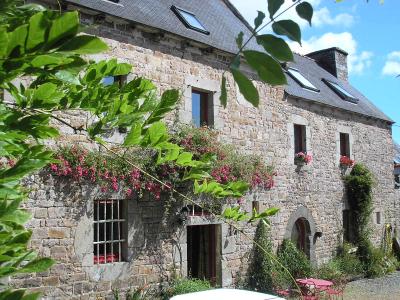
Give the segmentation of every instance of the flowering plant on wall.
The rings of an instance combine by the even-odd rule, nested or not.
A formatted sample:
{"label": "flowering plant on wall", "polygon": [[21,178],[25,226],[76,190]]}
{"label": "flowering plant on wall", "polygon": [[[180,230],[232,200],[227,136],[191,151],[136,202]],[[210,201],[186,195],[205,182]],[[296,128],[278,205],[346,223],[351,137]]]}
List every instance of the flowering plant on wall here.
{"label": "flowering plant on wall", "polygon": [[295,164],[300,165],[308,164],[311,163],[312,159],[312,156],[313,155],[302,152],[298,152],[300,153],[296,153],[295,158]]}
{"label": "flowering plant on wall", "polygon": [[238,179],[247,183],[254,189],[260,188],[263,189],[271,189],[274,185],[274,177],[276,173],[272,167],[265,164],[260,156],[254,155],[245,155],[241,153],[234,146],[221,142],[218,138],[218,132],[207,127],[195,128],[195,127],[182,125],[174,136],[175,141],[187,151],[193,153],[195,158],[199,159],[204,155],[210,155],[215,157],[215,163],[210,175],[218,182],[225,183],[229,181]]}
{"label": "flowering plant on wall", "polygon": [[[141,196],[145,191],[151,193],[155,199],[160,199],[162,192],[166,193],[181,186],[185,173],[184,168],[171,163],[157,164],[157,152],[151,149],[135,148],[115,150],[120,152],[138,167],[167,184],[165,187],[158,182],[144,175],[137,169],[128,164],[126,159],[109,155],[99,151],[90,151],[80,146],[75,145],[59,148],[56,155],[58,162],[50,164],[50,171],[56,176],[69,178],[77,182],[89,182],[99,186],[101,192],[124,192],[128,197],[134,194]],[[224,184],[239,180],[246,182],[253,188],[271,189],[274,185],[273,175],[276,175],[271,167],[266,166],[259,157],[239,154],[232,146],[222,144],[217,141],[216,132],[206,128],[184,128],[173,135],[173,139],[184,149],[192,151],[194,158],[199,159],[204,156],[213,156],[214,165],[211,170],[210,175],[218,182]]]}
{"label": "flowering plant on wall", "polygon": [[349,168],[354,166],[355,162],[355,161],[346,156],[341,156],[340,159],[339,163],[341,167],[344,167]]}

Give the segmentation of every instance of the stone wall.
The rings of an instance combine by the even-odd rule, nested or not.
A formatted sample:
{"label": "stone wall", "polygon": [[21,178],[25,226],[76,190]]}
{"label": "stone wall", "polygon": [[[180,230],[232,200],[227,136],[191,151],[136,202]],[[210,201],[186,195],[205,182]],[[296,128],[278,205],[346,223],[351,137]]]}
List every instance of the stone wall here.
{"label": "stone wall", "polygon": [[[260,201],[261,209],[273,206],[279,207],[280,211],[272,220],[272,239],[276,248],[284,237],[290,236],[293,216],[312,218],[314,225],[312,236],[312,257],[318,265],[331,259],[342,236],[342,211],[346,206],[344,188],[338,163],[338,132],[351,133],[353,159],[366,164],[374,174],[377,183],[374,189],[374,210],[382,212],[383,222],[376,224],[372,221],[375,243],[379,243],[385,223],[395,224],[399,219],[399,205],[393,187],[393,149],[390,126],[383,122],[286,96],[282,87],[271,87],[256,81],[262,99],[259,108],[250,107],[238,92],[232,78],[228,74],[228,108],[222,108],[219,103],[219,86],[223,72],[227,69],[228,54],[212,51],[208,53],[169,34],[161,36],[144,32],[139,28],[130,29],[129,33],[112,23],[91,29],[91,33],[101,36],[110,46],[110,51],[103,55],[93,56],[97,60],[116,57],[122,62],[128,62],[135,66],[132,76],[143,76],[154,81],[161,91],[170,88],[179,88],[183,95],[178,114],[180,121],[187,122],[191,119],[191,87],[210,91],[214,104],[214,125],[221,133],[220,138],[239,147],[241,151],[260,155],[277,169],[276,187],[270,191],[253,193],[247,196],[245,205],[249,210],[252,200]],[[58,262],[50,271],[32,276],[22,276],[12,281],[15,286],[42,290],[48,299],[102,299],[111,295],[111,288],[125,290],[132,286],[140,286],[169,279],[175,271],[186,274],[185,261],[186,231],[184,226],[177,223],[174,215],[165,216],[163,203],[152,199],[133,200],[128,203],[128,250],[127,262],[109,264],[97,266],[93,265],[93,200],[102,197],[94,187],[70,185],[67,181],[58,181],[44,173],[30,178],[28,184],[33,190],[26,205],[34,217],[29,224],[33,231],[31,246],[41,254],[53,257]],[[251,241],[240,234],[232,234],[226,225],[222,225],[221,233],[222,273],[221,283],[225,286],[233,285],[245,272]],[[293,162],[293,123],[307,125],[307,151],[313,154],[313,161],[310,165],[299,168]],[[74,136],[68,133],[60,139],[64,141],[84,141],[84,136]],[[251,236],[256,228],[247,225],[244,230]],[[192,219],[188,222],[202,222],[207,225],[210,221]],[[80,120],[78,116],[68,116],[76,122]],[[322,237],[316,237],[315,232],[322,232]],[[123,195],[108,195],[117,199]],[[90,23],[90,17],[83,22]]]}

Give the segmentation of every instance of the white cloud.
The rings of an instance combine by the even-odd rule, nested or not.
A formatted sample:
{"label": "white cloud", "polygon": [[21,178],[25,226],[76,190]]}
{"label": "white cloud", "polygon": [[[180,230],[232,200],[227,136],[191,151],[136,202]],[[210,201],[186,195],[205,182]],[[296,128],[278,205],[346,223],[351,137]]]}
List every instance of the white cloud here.
{"label": "white cloud", "polygon": [[[338,14],[333,16],[327,7],[320,7],[321,0],[309,0],[308,2],[313,6],[314,12],[312,22],[313,26],[317,27],[321,27],[325,25],[347,27],[351,26],[354,22],[354,18],[352,15],[345,13]],[[257,0],[230,0],[252,26],[253,25],[253,21],[257,14],[257,10],[262,11],[267,14],[268,19],[268,12],[267,7],[263,1]],[[308,22],[298,17],[296,10],[293,8],[286,12],[280,17],[277,19],[291,19],[298,23],[301,28],[307,28]],[[286,9],[293,4],[293,0],[285,0],[285,2],[280,9],[278,13]]]}
{"label": "white cloud", "polygon": [[314,24],[317,28],[318,27],[325,25],[337,26],[350,27],[354,22],[354,17],[351,15],[346,13],[342,13],[335,16],[332,16],[328,8],[324,7],[320,9],[315,11],[312,20],[313,26]]}
{"label": "white cloud", "polygon": [[388,54],[386,62],[382,70],[382,75],[396,76],[400,74],[400,51],[395,51]]}
{"label": "white cloud", "polygon": [[367,69],[371,66],[372,61],[373,53],[369,51],[363,51],[359,53],[357,50],[357,43],[351,33],[347,32],[339,33],[334,33],[330,32],[326,33],[319,37],[312,37],[309,39],[302,42],[302,46],[296,43],[292,42],[289,43],[292,50],[301,54],[306,54],[315,51],[332,47],[338,47],[344,50],[349,54],[348,59],[348,65],[349,73],[354,74],[361,74]]}

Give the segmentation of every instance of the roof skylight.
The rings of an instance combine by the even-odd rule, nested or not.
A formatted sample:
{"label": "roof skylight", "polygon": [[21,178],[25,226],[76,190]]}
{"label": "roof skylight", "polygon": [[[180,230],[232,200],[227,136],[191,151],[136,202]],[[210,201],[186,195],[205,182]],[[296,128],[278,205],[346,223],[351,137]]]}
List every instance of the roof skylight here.
{"label": "roof skylight", "polygon": [[333,82],[326,79],[323,79],[324,82],[338,95],[343,99],[350,102],[357,104],[359,100],[350,93],[343,88],[338,84]]}
{"label": "roof skylight", "polygon": [[172,10],[182,22],[186,27],[191,29],[208,35],[210,32],[206,30],[206,29],[193,13],[187,11],[172,5],[171,8]]}
{"label": "roof skylight", "polygon": [[288,68],[287,72],[300,86],[306,89],[313,90],[311,91],[319,92],[319,90],[306,78],[297,70],[293,68]]}

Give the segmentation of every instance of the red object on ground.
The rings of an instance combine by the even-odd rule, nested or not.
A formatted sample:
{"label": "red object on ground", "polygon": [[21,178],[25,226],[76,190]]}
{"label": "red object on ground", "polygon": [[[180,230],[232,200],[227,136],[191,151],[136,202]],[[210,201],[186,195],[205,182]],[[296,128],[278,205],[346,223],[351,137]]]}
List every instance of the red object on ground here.
{"label": "red object on ground", "polygon": [[303,297],[303,299],[311,300],[318,299],[318,294],[321,292],[327,291],[333,284],[333,282],[331,281],[320,279],[310,278],[307,278],[303,279],[296,279],[296,283],[302,287]]}
{"label": "red object on ground", "polygon": [[112,253],[114,254],[98,255],[99,256],[95,255],[94,258],[94,264],[102,264],[106,263],[117,262],[119,261],[119,257],[118,253]]}

